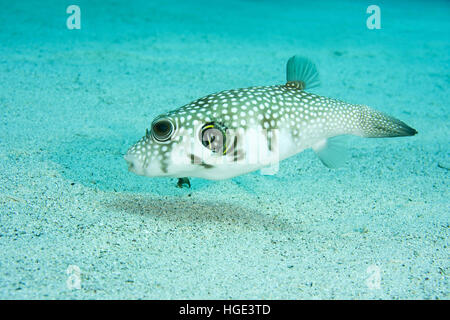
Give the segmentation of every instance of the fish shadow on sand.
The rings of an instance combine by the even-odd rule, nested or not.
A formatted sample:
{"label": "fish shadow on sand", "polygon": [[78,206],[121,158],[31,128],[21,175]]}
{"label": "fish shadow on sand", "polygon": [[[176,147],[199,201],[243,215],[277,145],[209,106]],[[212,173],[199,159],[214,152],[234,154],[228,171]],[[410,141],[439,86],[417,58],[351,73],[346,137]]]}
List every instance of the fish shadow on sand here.
{"label": "fish shadow on sand", "polygon": [[254,231],[259,232],[263,231],[287,234],[297,233],[301,232],[301,222],[299,221],[292,223],[282,216],[269,211],[265,211],[263,207],[254,204],[242,205],[225,202],[217,202],[186,198],[165,197],[163,198],[149,198],[145,196],[129,195],[123,194],[104,203],[107,208],[116,212],[120,212],[133,215],[139,215],[159,222],[163,221],[171,227],[197,229],[208,227],[214,225],[221,225],[229,230],[239,231],[237,230]]}

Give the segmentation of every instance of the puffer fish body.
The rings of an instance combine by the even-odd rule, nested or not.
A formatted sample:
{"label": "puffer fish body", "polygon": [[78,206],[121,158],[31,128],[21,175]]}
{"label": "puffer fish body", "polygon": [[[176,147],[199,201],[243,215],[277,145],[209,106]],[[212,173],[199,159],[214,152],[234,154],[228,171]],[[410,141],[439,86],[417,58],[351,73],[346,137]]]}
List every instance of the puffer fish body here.
{"label": "puffer fish body", "polygon": [[342,142],[334,138],[344,135],[354,135],[364,137],[394,137],[415,135],[417,131],[399,120],[363,105],[350,104],[342,101],[316,95],[304,90],[318,85],[318,74],[314,64],[306,58],[295,56],[288,60],[287,69],[287,83],[283,85],[252,87],[223,91],[203,97],[177,109],[160,115],[156,117],[146,135],[129,149],[125,157],[130,170],[137,174],[152,177],[162,176],[169,177],[196,177],[214,180],[227,179],[273,165],[308,148],[313,148],[325,165],[332,168],[342,165],[345,153]]}

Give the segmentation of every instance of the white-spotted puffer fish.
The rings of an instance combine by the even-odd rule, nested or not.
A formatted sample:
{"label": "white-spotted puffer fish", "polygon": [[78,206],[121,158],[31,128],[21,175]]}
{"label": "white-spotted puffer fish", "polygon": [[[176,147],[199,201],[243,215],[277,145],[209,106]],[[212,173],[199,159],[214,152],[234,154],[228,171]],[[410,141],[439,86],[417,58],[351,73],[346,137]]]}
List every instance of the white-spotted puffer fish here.
{"label": "white-spotted puffer fish", "polygon": [[190,185],[187,177],[197,177],[214,180],[230,178],[273,165],[284,159],[310,148],[314,150],[325,165],[329,167],[336,167],[343,163],[345,153],[337,136],[350,135],[373,138],[388,137],[413,136],[418,132],[399,120],[363,105],[350,104],[304,91],[319,85],[319,79],[315,65],[308,59],[295,55],[287,61],[287,84],[269,86],[253,87],[223,91],[203,97],[177,109],[160,115],[155,118],[145,136],[129,149],[125,157],[129,170],[137,174],[152,177],[180,177],[179,183],[186,182]]}

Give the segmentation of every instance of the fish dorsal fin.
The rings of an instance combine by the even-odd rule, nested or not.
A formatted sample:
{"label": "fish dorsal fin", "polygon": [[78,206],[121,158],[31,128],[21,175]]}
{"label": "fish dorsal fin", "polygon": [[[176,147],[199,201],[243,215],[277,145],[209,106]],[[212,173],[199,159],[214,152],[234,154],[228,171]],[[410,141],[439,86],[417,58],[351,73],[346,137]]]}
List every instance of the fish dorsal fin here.
{"label": "fish dorsal fin", "polygon": [[314,63],[307,58],[295,55],[288,60],[286,69],[287,71],[286,75],[287,79],[286,86],[302,90],[306,89],[310,89],[319,86],[320,84],[318,72]]}
{"label": "fish dorsal fin", "polygon": [[337,136],[331,138],[322,140],[315,144],[312,148],[318,156],[322,163],[329,168],[338,168],[344,165],[346,161],[348,156],[347,143],[347,136]]}

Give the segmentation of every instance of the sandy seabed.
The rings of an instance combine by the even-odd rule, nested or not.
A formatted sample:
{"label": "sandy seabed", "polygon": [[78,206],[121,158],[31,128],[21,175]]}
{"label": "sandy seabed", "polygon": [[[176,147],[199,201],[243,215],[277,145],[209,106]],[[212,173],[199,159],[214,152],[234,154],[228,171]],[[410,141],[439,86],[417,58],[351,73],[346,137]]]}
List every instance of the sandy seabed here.
{"label": "sandy seabed", "polygon": [[[366,26],[366,1],[229,1],[223,2],[197,1],[78,1],[82,14],[81,30],[66,29],[66,4],[58,1],[8,1],[0,11],[0,262],[0,299],[126,299],[130,298],[173,299],[341,299],[449,299],[449,133],[450,7],[447,1],[380,1],[382,30],[369,30]],[[192,178],[192,189],[176,189],[176,179],[139,177],[128,172],[122,154],[143,135],[155,116],[208,94],[226,89],[284,83],[285,61],[294,54],[305,55],[317,63],[322,82],[317,94],[368,105],[401,119],[419,131],[416,137],[385,139],[352,139],[351,157],[344,168],[332,170],[325,168],[310,150],[281,162],[279,174],[267,177],[257,172],[218,182]]]}

